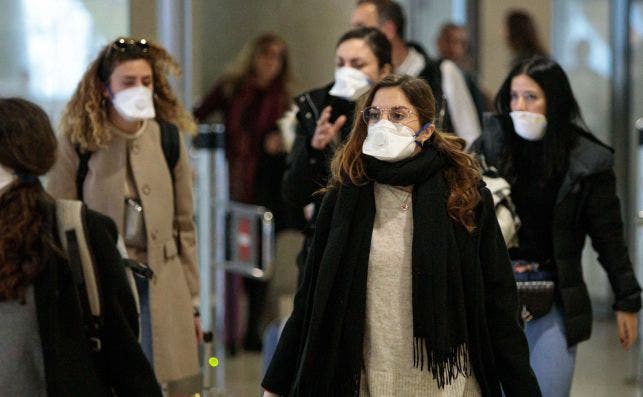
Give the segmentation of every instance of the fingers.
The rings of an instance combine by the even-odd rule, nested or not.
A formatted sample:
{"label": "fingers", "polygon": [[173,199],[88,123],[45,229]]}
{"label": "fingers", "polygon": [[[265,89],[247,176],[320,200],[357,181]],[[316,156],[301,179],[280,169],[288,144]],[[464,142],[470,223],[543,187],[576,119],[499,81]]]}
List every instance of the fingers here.
{"label": "fingers", "polygon": [[346,116],[342,115],[333,123],[329,121],[330,119],[332,108],[328,106],[323,109],[323,110],[317,122],[317,127],[311,141],[311,146],[318,150],[322,150],[332,141],[346,121]]}
{"label": "fingers", "polygon": [[343,127],[347,120],[347,117],[344,115],[340,115],[342,116],[338,117],[333,125],[335,132],[336,133]]}
{"label": "fingers", "polygon": [[635,342],[637,338],[638,330],[638,322],[636,313],[622,312],[618,311],[616,314],[616,317],[620,342],[624,350],[629,350]]}
{"label": "fingers", "polygon": [[317,122],[317,126],[321,126],[325,124],[328,123],[331,113],[332,109],[331,106],[326,106],[323,110]]}

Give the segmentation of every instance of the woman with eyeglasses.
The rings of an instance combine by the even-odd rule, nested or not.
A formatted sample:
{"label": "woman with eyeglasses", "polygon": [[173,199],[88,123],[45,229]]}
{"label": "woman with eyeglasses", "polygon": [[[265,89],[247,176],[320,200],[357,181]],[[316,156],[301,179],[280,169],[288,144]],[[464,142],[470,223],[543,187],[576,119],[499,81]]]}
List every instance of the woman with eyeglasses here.
{"label": "woman with eyeglasses", "polygon": [[332,173],[320,210],[312,246],[306,264],[303,281],[270,366],[262,383],[266,396],[501,396],[540,396],[540,390],[529,364],[527,343],[518,321],[516,290],[504,242],[495,217],[491,193],[481,185],[480,173],[472,158],[463,152],[464,140],[435,130],[433,123],[436,103],[429,87],[423,80],[406,76],[388,76],[372,88],[356,111],[358,115],[345,145],[336,153],[331,166]]}
{"label": "woman with eyeglasses", "polygon": [[173,92],[168,80],[168,74],[178,75],[178,65],[162,47],[144,40],[119,38],[102,49],[86,71],[62,116],[60,142],[57,162],[49,176],[48,190],[55,198],[82,199],[89,208],[104,213],[113,219],[124,239],[129,257],[147,266],[154,274],[149,278],[136,277],[140,299],[142,346],[149,360],[153,363],[158,380],[167,385],[171,395],[196,393],[200,390],[197,344],[201,337],[198,310],[199,287],[192,199],[192,173],[185,146],[178,130],[192,132],[196,127],[190,114],[183,107]]}
{"label": "woman with eyeglasses", "polygon": [[485,118],[483,134],[472,147],[511,184],[512,199],[522,223],[517,235],[518,245],[508,250],[519,287],[529,282],[550,286],[536,295],[532,289],[521,292],[521,309],[531,356],[531,363],[545,396],[568,396],[571,389],[578,343],[588,339],[592,329],[592,309],[588,288],[583,279],[582,253],[588,235],[598,255],[598,260],[607,273],[614,295],[613,305],[620,343],[625,351],[631,348],[637,340],[638,322],[637,313],[641,307],[641,290],[627,252],[614,171],[614,157],[612,149],[603,144],[587,130],[566,74],[559,64],[545,57],[537,56],[522,61],[514,67],[503,83],[495,99],[497,113]]}
{"label": "woman with eyeglasses", "polygon": [[87,396],[162,396],[153,371],[137,341],[138,325],[135,303],[116,248],[117,231],[113,222],[105,216],[92,211],[85,211],[85,235],[96,271],[95,279],[99,287],[101,322],[98,334],[93,334],[101,343],[91,344],[85,322],[89,309],[83,309],[81,296],[87,290],[75,280],[72,263],[62,245],[57,225],[57,204],[45,191],[39,179],[55,163],[57,142],[47,114],[36,105],[20,98],[0,98],[0,320],[0,396],[48,396],[52,397]]}
{"label": "woman with eyeglasses", "polygon": [[[213,113],[221,112],[225,123],[225,143],[229,174],[230,199],[237,202],[266,206],[274,215],[276,233],[290,226],[289,213],[282,200],[280,186],[285,167],[285,157],[284,144],[277,123],[291,104],[289,86],[292,79],[287,43],[274,33],[264,33],[248,42],[228,69],[194,110],[194,116],[200,121],[206,121]],[[244,278],[243,282],[248,298],[246,327],[243,342],[244,350],[260,351],[262,347],[260,332],[266,297],[267,282]],[[235,353],[237,345],[237,291],[240,287],[240,276],[229,273],[226,277],[226,345],[229,352]]]}
{"label": "woman with eyeglasses", "polygon": [[285,199],[296,208],[304,210],[308,224],[304,232],[305,236],[304,246],[297,259],[299,271],[298,285],[303,274],[303,265],[312,240],[314,226],[323,196],[315,193],[327,184],[329,175],[329,164],[338,146],[347,139],[353,122],[355,105],[359,97],[392,71],[391,60],[391,46],[385,35],[375,28],[358,28],[344,33],[337,42],[335,53],[335,81],[325,86],[302,94],[295,98],[295,103],[298,108],[297,117],[297,132],[292,151],[289,157],[282,185],[282,192]]}

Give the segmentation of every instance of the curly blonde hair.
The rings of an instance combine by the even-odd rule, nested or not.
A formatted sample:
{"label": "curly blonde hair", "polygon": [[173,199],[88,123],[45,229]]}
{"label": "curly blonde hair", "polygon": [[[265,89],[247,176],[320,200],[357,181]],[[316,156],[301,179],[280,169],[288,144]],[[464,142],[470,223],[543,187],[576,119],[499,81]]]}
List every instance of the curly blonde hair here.
{"label": "curly blonde hair", "polygon": [[[165,49],[151,42],[130,38],[119,38],[103,48],[84,74],[63,113],[60,124],[60,130],[73,144],[78,146],[81,151],[92,151],[107,147],[110,143],[112,138],[107,125],[109,104],[102,94],[108,85],[111,74],[118,65],[124,62],[132,60],[143,59],[149,62],[152,69],[154,86],[154,103],[157,121],[173,123],[182,131],[192,133],[196,132],[196,125],[192,115],[188,112],[174,93],[169,83],[168,76],[179,77],[181,73],[180,68],[176,62]],[[131,51],[129,46],[145,42],[145,50]],[[116,46],[118,40],[128,44],[124,51]]]}
{"label": "curly blonde hair", "polygon": [[[362,156],[362,146],[367,134],[367,126],[360,116],[364,108],[371,105],[376,93],[383,88],[397,87],[401,90],[409,101],[413,105],[422,125],[433,121],[435,114],[435,100],[429,85],[422,79],[406,76],[390,75],[375,85],[357,104],[352,130],[347,141],[336,153],[331,163],[331,176],[327,189],[336,188],[343,184],[363,185],[369,182]],[[464,152],[465,144],[464,140],[454,135],[435,131],[426,143],[445,155],[447,159],[447,165],[443,171],[449,191],[447,202],[447,210],[450,217],[463,226],[471,233],[475,228],[475,210],[481,198],[478,188],[481,179],[480,170],[477,162],[471,156]]]}

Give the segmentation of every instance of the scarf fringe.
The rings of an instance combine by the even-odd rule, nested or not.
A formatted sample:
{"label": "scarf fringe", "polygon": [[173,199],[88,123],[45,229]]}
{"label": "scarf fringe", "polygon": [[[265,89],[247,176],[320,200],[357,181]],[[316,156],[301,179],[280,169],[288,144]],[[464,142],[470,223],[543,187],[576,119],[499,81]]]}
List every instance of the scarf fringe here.
{"label": "scarf fringe", "polygon": [[426,369],[431,372],[440,389],[444,388],[446,384],[451,384],[460,374],[467,377],[471,375],[471,368],[468,353],[467,344],[463,343],[450,349],[449,351],[442,353],[428,350],[425,338],[421,337],[414,337],[414,344],[413,353],[414,367],[424,371],[425,363],[425,355],[426,357]]}

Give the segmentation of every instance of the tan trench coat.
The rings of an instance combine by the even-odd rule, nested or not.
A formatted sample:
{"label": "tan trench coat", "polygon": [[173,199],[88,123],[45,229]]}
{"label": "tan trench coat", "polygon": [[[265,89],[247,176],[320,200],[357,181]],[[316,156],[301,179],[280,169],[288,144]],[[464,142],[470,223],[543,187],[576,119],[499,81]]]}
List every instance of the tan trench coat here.
{"label": "tan trench coat", "polygon": [[[162,383],[185,379],[199,374],[199,368],[192,305],[198,302],[199,291],[192,195],[192,172],[188,160],[186,149],[181,139],[180,156],[174,171],[175,180],[174,195],[172,191],[172,181],[161,146],[159,125],[154,121],[148,121],[144,131],[139,137],[128,143],[124,138],[115,135],[110,146],[93,153],[88,164],[89,171],[85,180],[83,194],[87,207],[112,217],[122,235],[123,231],[126,168],[128,155],[136,188],[143,207],[147,236],[147,260],[154,273],[150,286],[150,308],[153,340],[154,366],[158,380]],[[79,160],[74,148],[67,138],[60,137],[58,159],[48,178],[48,191],[56,198],[77,199],[75,181]],[[178,239],[173,227],[174,217],[179,228]],[[176,215],[174,216],[174,196],[176,200]]]}

